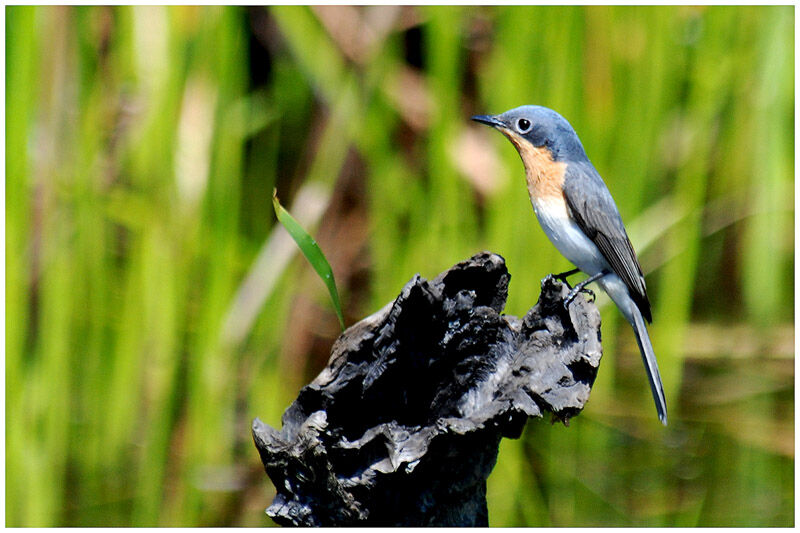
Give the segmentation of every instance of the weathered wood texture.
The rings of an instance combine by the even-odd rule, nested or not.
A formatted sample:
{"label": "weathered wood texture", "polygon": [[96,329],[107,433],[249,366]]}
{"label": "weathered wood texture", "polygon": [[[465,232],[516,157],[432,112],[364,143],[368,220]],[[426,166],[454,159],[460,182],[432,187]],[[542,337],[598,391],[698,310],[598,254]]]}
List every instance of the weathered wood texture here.
{"label": "weathered wood texture", "polygon": [[447,526],[487,526],[486,480],[495,463],[501,437],[518,438],[528,418],[550,412],[563,422],[576,415],[587,401],[601,357],[600,316],[595,306],[579,296],[565,310],[563,303],[568,287],[550,276],[543,281],[540,301],[521,319],[503,314],[510,277],[502,257],[485,251],[449,269],[430,282],[415,275],[395,301],[346,330],[334,344],[329,364],[284,413],[280,432],[255,419],[252,433],[266,470],[278,492],[267,512],[278,524],[313,526],[367,525]]}

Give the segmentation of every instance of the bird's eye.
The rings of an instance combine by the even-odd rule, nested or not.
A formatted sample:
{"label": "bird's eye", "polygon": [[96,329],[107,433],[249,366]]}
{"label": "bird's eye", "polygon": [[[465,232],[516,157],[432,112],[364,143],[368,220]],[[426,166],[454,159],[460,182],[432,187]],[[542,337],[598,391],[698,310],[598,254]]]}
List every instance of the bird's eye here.
{"label": "bird's eye", "polygon": [[530,121],[528,119],[522,118],[518,120],[517,125],[518,129],[521,133],[525,133],[526,132],[530,129],[531,125]]}

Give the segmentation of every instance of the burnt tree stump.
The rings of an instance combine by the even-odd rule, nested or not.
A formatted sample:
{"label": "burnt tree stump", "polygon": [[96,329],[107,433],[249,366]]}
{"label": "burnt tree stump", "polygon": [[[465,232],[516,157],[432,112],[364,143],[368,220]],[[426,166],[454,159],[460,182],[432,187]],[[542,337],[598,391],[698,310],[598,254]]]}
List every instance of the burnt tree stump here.
{"label": "burnt tree stump", "polygon": [[487,526],[486,481],[496,461],[501,437],[519,438],[528,417],[541,417],[546,411],[565,423],[584,408],[601,359],[600,316],[595,306],[580,296],[564,309],[568,287],[550,275],[543,280],[539,302],[521,319],[503,314],[510,277],[502,257],[483,251],[428,281],[417,275],[409,281],[395,301],[346,330],[334,343],[328,366],[304,389],[284,414],[280,432],[255,418],[252,433],[266,471],[278,492],[266,513],[281,525],[316,526],[372,525],[381,526]]}

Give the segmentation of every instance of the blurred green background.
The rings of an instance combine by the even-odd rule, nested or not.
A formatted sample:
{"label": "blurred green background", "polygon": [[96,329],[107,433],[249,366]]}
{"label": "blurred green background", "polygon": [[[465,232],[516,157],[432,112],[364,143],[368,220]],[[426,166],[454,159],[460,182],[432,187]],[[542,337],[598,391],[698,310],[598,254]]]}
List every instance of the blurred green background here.
{"label": "blurred green background", "polygon": [[250,438],[250,421],[257,416],[274,426],[301,386],[322,370],[339,328],[325,288],[273,217],[272,190],[318,240],[336,275],[348,326],[392,299],[416,272],[428,278],[485,248],[505,256],[512,278],[506,312],[520,316],[536,302],[542,276],[570,268],[538,228],[527,196],[521,163],[511,143],[468,117],[533,103],[555,108],[572,123],[616,199],[642,263],[654,306],[653,339],[667,390],[671,425],[659,425],[631,329],[601,296],[605,357],[587,409],[568,427],[532,420],[520,441],[505,441],[488,489],[491,526],[793,526],[794,517],[794,7],[96,7],[6,7],[6,525],[11,526],[162,526],[271,525],[263,512],[274,494]]}

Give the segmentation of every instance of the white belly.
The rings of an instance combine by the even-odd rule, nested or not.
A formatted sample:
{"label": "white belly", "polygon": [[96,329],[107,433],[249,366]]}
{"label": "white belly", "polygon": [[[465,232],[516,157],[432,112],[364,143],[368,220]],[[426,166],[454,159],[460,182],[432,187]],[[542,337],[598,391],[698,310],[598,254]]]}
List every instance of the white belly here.
{"label": "white belly", "polygon": [[535,213],[545,233],[554,245],[565,257],[582,271],[590,276],[608,268],[607,263],[597,247],[583,232],[573,220],[568,217],[565,202],[553,199],[534,199],[532,202]]}

